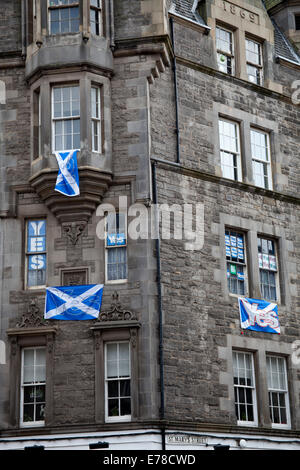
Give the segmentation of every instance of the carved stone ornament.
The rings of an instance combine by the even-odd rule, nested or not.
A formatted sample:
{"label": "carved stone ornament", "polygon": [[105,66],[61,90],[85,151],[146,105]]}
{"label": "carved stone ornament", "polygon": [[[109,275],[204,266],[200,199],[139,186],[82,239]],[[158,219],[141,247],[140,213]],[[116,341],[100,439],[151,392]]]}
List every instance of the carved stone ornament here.
{"label": "carved stone ornament", "polygon": [[70,240],[71,244],[76,245],[77,242],[80,236],[83,232],[85,228],[85,222],[70,222],[72,223],[68,223],[62,224],[62,229],[65,236]]}
{"label": "carved stone ornament", "polygon": [[17,323],[16,327],[18,328],[35,327],[45,326],[49,324],[49,321],[45,320],[44,319],[37,304],[35,299],[32,299],[29,304],[27,312],[22,315],[21,320]]}
{"label": "carved stone ornament", "polygon": [[111,309],[105,312],[101,312],[99,316],[99,321],[120,321],[133,320],[137,320],[137,316],[132,312],[128,310],[123,309],[119,301],[119,296],[116,290],[112,296],[113,301],[111,305]]}

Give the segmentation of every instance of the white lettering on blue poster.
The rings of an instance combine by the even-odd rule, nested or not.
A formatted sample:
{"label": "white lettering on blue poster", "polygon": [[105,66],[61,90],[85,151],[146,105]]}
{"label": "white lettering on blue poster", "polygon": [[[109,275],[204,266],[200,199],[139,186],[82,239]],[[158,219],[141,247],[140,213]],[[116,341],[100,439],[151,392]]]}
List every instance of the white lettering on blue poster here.
{"label": "white lettering on blue poster", "polygon": [[244,247],[243,242],[243,238],[241,237],[237,237],[237,244],[238,248],[243,249]]}
{"label": "white lettering on blue poster", "polygon": [[231,236],[231,246],[236,247],[236,236]]}
{"label": "white lettering on blue poster", "polygon": [[244,251],[240,249],[238,249],[238,258],[243,260],[244,258]]}
{"label": "white lettering on blue poster", "polygon": [[233,247],[231,249],[231,254],[232,258],[237,258],[237,249]]}
{"label": "white lettering on blue poster", "polygon": [[41,252],[46,251],[46,220],[37,220],[35,221],[30,221],[28,224],[28,252],[30,253]]}
{"label": "white lettering on blue poster", "polygon": [[28,265],[29,270],[45,270],[46,268],[46,255],[44,254],[40,255],[30,255],[29,258],[29,267]]}
{"label": "white lettering on blue poster", "polygon": [[231,246],[230,245],[230,236],[229,235],[225,235],[225,245]]}

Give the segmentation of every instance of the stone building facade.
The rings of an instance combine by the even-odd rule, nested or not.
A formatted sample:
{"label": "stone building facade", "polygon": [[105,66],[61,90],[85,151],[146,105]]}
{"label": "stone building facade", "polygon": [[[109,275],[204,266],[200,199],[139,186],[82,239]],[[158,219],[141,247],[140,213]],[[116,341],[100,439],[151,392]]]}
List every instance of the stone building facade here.
{"label": "stone building facade", "polygon": [[[211,449],[218,444],[229,445],[231,449],[300,449],[299,278],[299,223],[300,65],[298,27],[300,1],[222,0],[14,0],[0,4],[0,417],[0,449],[18,449],[38,444],[48,449],[88,449],[90,444],[103,440],[110,449]],[[98,320],[74,321],[44,320],[45,287],[104,284],[101,310]],[[271,301],[278,305],[280,334],[241,328],[238,297]],[[58,169],[54,152],[78,148],[80,195],[69,199],[54,190]],[[130,229],[120,245],[109,246],[100,229],[110,230],[109,219],[113,221],[110,234],[126,234],[125,221]],[[155,233],[158,203],[161,216],[159,236]],[[108,207],[116,207],[117,215],[110,219]],[[182,221],[193,223],[183,234]]]}

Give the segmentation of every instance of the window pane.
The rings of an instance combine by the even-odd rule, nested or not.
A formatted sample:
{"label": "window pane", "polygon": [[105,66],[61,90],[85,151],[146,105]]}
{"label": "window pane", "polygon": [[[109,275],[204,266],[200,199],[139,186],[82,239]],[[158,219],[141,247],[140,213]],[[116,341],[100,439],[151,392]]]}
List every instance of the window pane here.
{"label": "window pane", "polygon": [[33,422],[34,420],[34,405],[24,405],[23,410],[23,422]]}
{"label": "window pane", "polygon": [[127,399],[122,399],[120,400],[121,408],[121,416],[131,415],[131,402],[130,398],[125,398]]}
{"label": "window pane", "polygon": [[119,396],[118,383],[120,382],[116,381],[109,381],[108,384],[108,397],[114,397],[114,398]]}
{"label": "window pane", "polygon": [[119,416],[119,400],[117,399],[109,399],[108,402],[108,415],[111,416]]}

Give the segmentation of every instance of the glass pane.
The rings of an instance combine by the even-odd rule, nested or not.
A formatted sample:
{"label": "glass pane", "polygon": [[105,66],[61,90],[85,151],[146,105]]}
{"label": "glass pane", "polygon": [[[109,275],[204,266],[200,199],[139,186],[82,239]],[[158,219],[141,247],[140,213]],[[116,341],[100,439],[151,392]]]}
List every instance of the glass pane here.
{"label": "glass pane", "polygon": [[119,355],[120,359],[129,361],[129,344],[127,343],[120,343],[119,346]]}
{"label": "glass pane", "polygon": [[80,135],[78,134],[74,134],[73,139],[73,144],[72,148],[75,149],[80,149]]}
{"label": "glass pane", "polygon": [[45,349],[41,348],[36,350],[36,365],[41,365],[45,366],[46,360],[46,353]]}
{"label": "glass pane", "polygon": [[108,416],[119,416],[119,403],[118,399],[109,399],[108,402]]}
{"label": "glass pane", "polygon": [[45,404],[37,404],[36,407],[36,421],[44,421],[45,417]]}
{"label": "glass pane", "polygon": [[131,413],[131,402],[130,398],[125,398],[127,399],[122,399],[120,400],[121,406],[121,416],[130,415]]}
{"label": "glass pane", "polygon": [[24,387],[24,404],[29,404],[34,402],[35,392],[35,387]]}
{"label": "glass pane", "polygon": [[107,356],[107,360],[110,361],[117,361],[118,356],[117,355],[117,343],[110,343],[106,345]]}
{"label": "glass pane", "polygon": [[46,370],[45,365],[41,365],[43,366],[36,366],[35,371],[35,382],[45,382],[46,378]]}
{"label": "glass pane", "polygon": [[24,370],[23,381],[24,384],[33,383],[34,383],[34,369],[33,365],[31,366],[24,366]]}
{"label": "glass pane", "polygon": [[119,395],[118,385],[118,381],[109,381],[108,384],[108,397],[118,397]]}
{"label": "glass pane", "polygon": [[25,349],[24,352],[24,365],[27,366],[33,366],[34,364],[34,350],[32,349]]}
{"label": "glass pane", "polygon": [[34,405],[24,405],[23,410],[23,422],[30,422],[34,421]]}
{"label": "glass pane", "polygon": [[121,381],[120,382],[120,397],[130,397],[130,380],[123,380]]}
{"label": "glass pane", "polygon": [[130,371],[129,362],[128,360],[120,360],[119,365],[119,376],[122,377],[128,377],[130,375]]}
{"label": "glass pane", "polygon": [[35,401],[38,403],[44,403],[45,401],[45,386],[37,386],[35,389]]}
{"label": "glass pane", "polygon": [[118,365],[117,361],[113,361],[109,360],[107,362],[107,377],[109,378],[113,378],[118,377]]}

